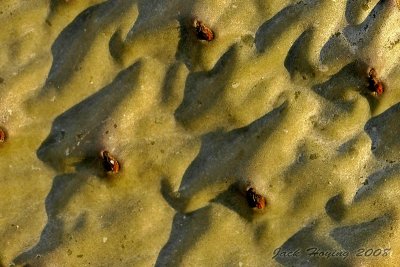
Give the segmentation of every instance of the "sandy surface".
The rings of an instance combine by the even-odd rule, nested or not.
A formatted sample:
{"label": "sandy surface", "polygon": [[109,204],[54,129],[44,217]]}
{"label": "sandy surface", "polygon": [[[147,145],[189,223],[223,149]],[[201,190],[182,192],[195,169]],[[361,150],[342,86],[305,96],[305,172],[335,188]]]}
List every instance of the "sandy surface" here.
{"label": "sandy surface", "polygon": [[[0,266],[347,266],[395,266],[400,260],[399,217],[400,171],[400,10],[398,0],[381,0],[292,1],[286,0],[252,1],[130,0],[42,1],[0,0],[0,127],[6,130],[7,138],[0,146]],[[110,151],[121,163],[121,172],[112,175],[104,173],[99,156],[102,149]],[[267,198],[267,206],[262,212],[249,208],[244,193],[248,185]],[[200,19],[214,31],[215,39],[210,42],[197,40],[192,27],[194,17]],[[368,88],[368,70],[374,67],[384,85],[384,94],[376,97]]]}

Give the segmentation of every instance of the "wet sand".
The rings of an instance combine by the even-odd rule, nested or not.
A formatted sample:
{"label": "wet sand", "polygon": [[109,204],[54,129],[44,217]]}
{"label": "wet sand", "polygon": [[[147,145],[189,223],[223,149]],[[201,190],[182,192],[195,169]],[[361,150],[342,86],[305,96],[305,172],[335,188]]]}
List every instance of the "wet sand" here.
{"label": "wet sand", "polygon": [[[0,6],[0,127],[5,130],[6,138],[0,145],[0,266],[317,266],[395,266],[400,260],[398,201],[400,189],[400,104],[400,4],[397,0],[277,1],[162,1],[150,0],[26,1],[2,0]],[[249,207],[245,192],[250,186],[267,199],[264,210]],[[120,162],[121,170],[114,174],[105,172],[100,154],[105,149]],[[193,27],[193,19],[198,19],[211,28],[215,35],[212,41],[199,40]],[[383,83],[383,95],[375,94],[367,78],[371,67],[377,71],[376,82]]]}

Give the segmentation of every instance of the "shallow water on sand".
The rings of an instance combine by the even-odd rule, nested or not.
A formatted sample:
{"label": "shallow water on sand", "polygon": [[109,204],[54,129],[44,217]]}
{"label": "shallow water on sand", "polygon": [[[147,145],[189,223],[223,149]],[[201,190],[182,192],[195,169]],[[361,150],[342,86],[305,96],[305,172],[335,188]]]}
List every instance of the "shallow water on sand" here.
{"label": "shallow water on sand", "polygon": [[[400,115],[400,11],[398,1],[288,1],[212,1],[154,0],[28,1],[2,0],[0,4],[0,125],[6,132],[6,141],[0,144],[0,265],[37,266],[361,266],[394,266],[400,259],[398,200],[400,189],[400,149],[398,120]],[[101,150],[107,150],[120,162],[121,170],[116,174],[108,174],[103,170],[100,155]],[[266,208],[261,211],[251,209],[246,200],[246,189],[250,186],[266,198]],[[214,30],[215,39],[210,42],[197,40],[193,26],[194,17]],[[383,95],[373,94],[368,87],[368,71],[373,67],[384,87]]]}

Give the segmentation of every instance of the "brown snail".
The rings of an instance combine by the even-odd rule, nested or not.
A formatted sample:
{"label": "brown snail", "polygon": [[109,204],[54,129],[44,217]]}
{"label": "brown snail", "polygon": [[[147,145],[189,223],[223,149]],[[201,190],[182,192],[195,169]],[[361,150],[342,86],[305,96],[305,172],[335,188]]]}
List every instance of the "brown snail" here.
{"label": "brown snail", "polygon": [[247,189],[246,194],[246,198],[250,207],[260,209],[260,210],[265,208],[266,204],[266,200],[265,197],[257,193],[254,188],[251,187]]}
{"label": "brown snail", "polygon": [[103,162],[103,166],[106,172],[117,173],[118,173],[120,169],[120,165],[117,159],[113,156],[107,151],[103,150],[105,151],[101,151],[101,155]]}
{"label": "brown snail", "polygon": [[5,142],[6,138],[6,134],[4,130],[1,128],[0,129],[0,143],[1,143]]}
{"label": "brown snail", "polygon": [[373,68],[371,68],[368,74],[368,84],[369,82],[368,88],[369,90],[378,96],[382,95],[384,91],[384,87],[382,82],[377,77],[378,75],[375,69]]}
{"label": "brown snail", "polygon": [[195,29],[196,35],[199,40],[204,40],[209,42],[213,40],[215,36],[214,32],[207,26],[200,21],[196,19],[195,19],[193,23],[193,25]]}

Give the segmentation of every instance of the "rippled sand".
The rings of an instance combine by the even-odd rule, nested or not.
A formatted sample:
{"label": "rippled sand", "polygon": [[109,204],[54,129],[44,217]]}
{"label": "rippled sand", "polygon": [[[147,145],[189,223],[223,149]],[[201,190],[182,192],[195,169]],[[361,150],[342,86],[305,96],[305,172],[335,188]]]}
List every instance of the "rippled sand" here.
{"label": "rippled sand", "polygon": [[[31,1],[1,0],[0,5],[0,127],[6,130],[7,138],[0,146],[0,266],[383,266],[395,266],[400,260],[399,219],[400,165],[400,3],[395,0],[270,1],[110,0]],[[109,150],[121,162],[121,172],[107,175],[101,167],[100,150]],[[249,185],[266,197],[267,205],[263,212],[250,209],[244,193]],[[216,32],[213,42],[198,41],[192,27],[194,17],[201,20]],[[384,85],[385,93],[378,97],[369,91],[367,78],[370,67],[374,67]]]}

